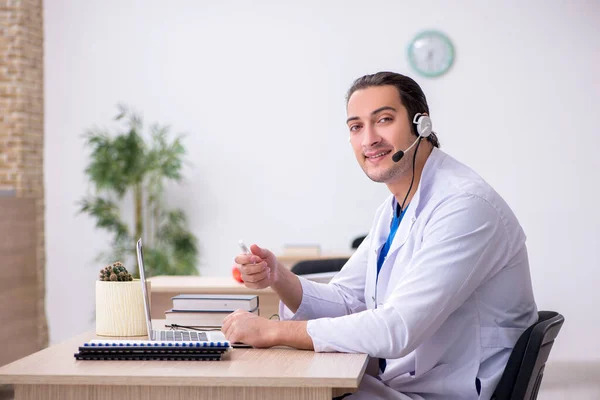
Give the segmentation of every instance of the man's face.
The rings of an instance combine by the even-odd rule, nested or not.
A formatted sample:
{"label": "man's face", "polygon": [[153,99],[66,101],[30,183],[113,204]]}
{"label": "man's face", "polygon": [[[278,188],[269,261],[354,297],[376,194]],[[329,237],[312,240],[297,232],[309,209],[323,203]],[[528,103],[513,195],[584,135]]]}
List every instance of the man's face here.
{"label": "man's face", "polygon": [[406,108],[402,105],[398,91],[394,86],[375,86],[353,92],[348,102],[347,110],[350,139],[356,158],[363,170],[370,179],[377,182],[390,183],[402,175],[410,168],[412,157],[404,156],[397,164],[392,160],[392,156],[396,151],[408,148],[416,138],[411,132],[411,128],[408,118]]}

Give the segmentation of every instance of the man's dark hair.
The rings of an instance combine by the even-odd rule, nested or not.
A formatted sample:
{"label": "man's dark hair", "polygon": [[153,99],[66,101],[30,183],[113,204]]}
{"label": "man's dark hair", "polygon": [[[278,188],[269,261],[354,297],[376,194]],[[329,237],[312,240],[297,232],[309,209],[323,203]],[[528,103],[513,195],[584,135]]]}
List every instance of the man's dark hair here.
{"label": "man's dark hair", "polygon": [[[355,91],[376,86],[385,86],[389,85],[394,86],[398,90],[401,102],[407,110],[410,125],[413,133],[417,136],[416,128],[412,122],[415,114],[420,113],[426,113],[430,115],[426,97],[420,86],[411,78],[397,73],[384,71],[369,75],[366,75],[356,79],[346,95],[346,102],[347,104],[351,96]],[[427,139],[432,145],[439,148],[440,144],[436,135],[433,131]]]}

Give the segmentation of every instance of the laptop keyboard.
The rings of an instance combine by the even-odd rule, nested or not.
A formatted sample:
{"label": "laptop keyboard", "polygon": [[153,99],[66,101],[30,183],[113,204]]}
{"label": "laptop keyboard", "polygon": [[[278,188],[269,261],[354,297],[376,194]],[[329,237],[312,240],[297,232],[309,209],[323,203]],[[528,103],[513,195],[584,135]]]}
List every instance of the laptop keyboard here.
{"label": "laptop keyboard", "polygon": [[208,341],[208,338],[205,332],[188,331],[174,330],[162,330],[158,332],[160,341]]}

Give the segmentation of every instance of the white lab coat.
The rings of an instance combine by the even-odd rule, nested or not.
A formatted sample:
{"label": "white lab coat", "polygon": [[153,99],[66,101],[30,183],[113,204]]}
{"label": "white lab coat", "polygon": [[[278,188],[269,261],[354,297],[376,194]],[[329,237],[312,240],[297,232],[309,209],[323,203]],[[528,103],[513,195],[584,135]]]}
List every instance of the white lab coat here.
{"label": "white lab coat", "polygon": [[[523,331],[537,320],[537,309],[533,295],[524,233],[512,211],[502,199],[479,175],[435,147],[425,164],[420,183],[399,227],[376,282],[378,254],[389,233],[395,200],[392,195],[378,208],[370,233],[342,269],[329,284],[315,283],[302,278],[303,298],[296,314],[280,303],[281,319],[308,320],[307,329],[317,352],[354,352],[387,359],[386,371],[374,377],[365,375],[359,391],[348,399],[489,399],[502,374],[512,348]],[[481,382],[481,394],[477,395],[476,378]]]}

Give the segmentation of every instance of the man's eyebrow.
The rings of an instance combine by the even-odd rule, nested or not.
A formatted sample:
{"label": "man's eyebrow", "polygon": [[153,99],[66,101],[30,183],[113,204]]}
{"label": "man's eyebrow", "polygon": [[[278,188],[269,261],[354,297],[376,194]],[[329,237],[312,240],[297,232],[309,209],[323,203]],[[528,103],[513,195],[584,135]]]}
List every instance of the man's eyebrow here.
{"label": "man's eyebrow", "polygon": [[390,110],[395,112],[398,111],[394,108],[390,106],[384,106],[377,109],[372,112],[371,113],[372,116],[377,114],[382,111],[386,110]]}
{"label": "man's eyebrow", "polygon": [[[390,110],[396,112],[398,111],[394,108],[390,106],[383,106],[371,112],[371,114],[372,116],[377,114],[382,111],[386,110]],[[347,123],[354,120],[358,120],[359,118],[360,117],[353,116],[351,117],[349,117],[346,122]]]}

